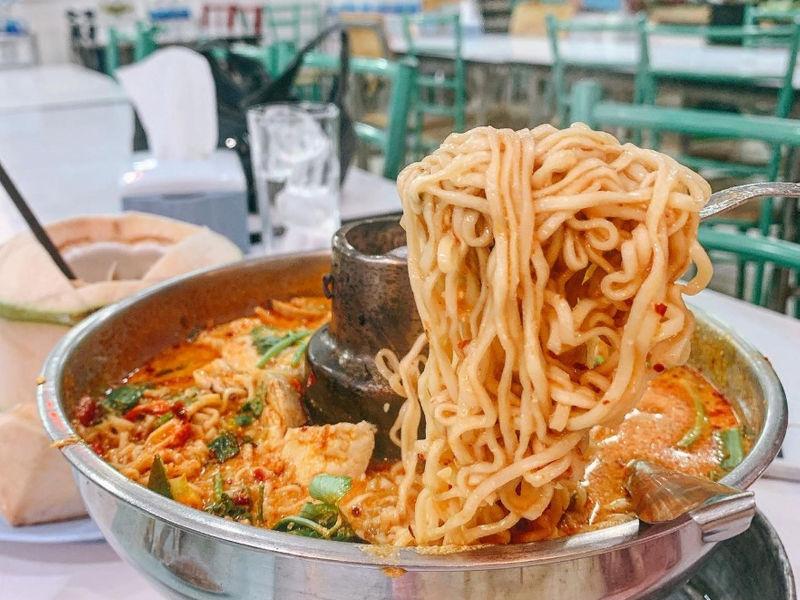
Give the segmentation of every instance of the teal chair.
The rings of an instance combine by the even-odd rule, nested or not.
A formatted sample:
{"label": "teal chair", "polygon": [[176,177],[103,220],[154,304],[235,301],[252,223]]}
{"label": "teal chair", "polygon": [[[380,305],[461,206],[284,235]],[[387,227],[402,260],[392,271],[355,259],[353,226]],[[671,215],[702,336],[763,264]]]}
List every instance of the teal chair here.
{"label": "teal chair", "polygon": [[293,42],[281,41],[271,43],[261,46],[245,43],[234,43],[222,53],[240,56],[254,60],[260,63],[266,72],[273,78],[275,78],[282,73],[294,57],[297,50]]}
{"label": "teal chair", "polygon": [[110,27],[107,32],[107,41],[104,53],[104,72],[112,77],[121,64],[121,49],[126,46],[132,46],[132,54],[133,62],[138,62],[153,53],[158,47],[156,36],[158,32],[157,26],[137,21],[134,39],[120,33],[116,28]]}
{"label": "teal chair", "polygon": [[[746,116],[733,113],[642,105],[635,105],[603,101],[601,85],[592,81],[582,81],[573,86],[570,105],[572,122],[581,121],[594,128],[607,127],[620,127],[657,132],[667,132],[695,136],[701,136],[740,140],[756,140],[784,149],[800,148],[800,121],[767,116]],[[755,272],[749,300],[760,305],[764,299],[764,272],[763,263],[751,261],[744,255],[739,257],[736,293],[742,299],[745,295],[745,279],[747,262],[755,262]]]}
{"label": "teal chair", "polygon": [[[800,282],[800,244],[779,239],[748,235],[738,232],[721,231],[717,228],[701,227],[699,231],[699,240],[712,257],[720,253],[735,257],[739,260],[754,263],[762,269],[767,265],[787,270],[794,279],[794,316],[800,319],[800,296],[796,295]],[[760,290],[757,303],[763,306],[767,304],[770,299],[770,289]],[[781,307],[788,312],[789,308],[786,303]]]}
{"label": "teal chair", "polygon": [[[547,33],[552,60],[550,92],[557,121],[562,127],[567,125],[569,97],[566,76],[568,69],[576,69],[598,71],[626,71],[634,73],[634,86],[633,103],[638,104],[645,101],[645,91],[649,88],[646,80],[649,62],[648,47],[646,40],[646,22],[643,16],[621,20],[617,22],[558,20],[554,15],[547,15],[546,20]],[[572,58],[565,54],[562,47],[562,35],[567,34],[586,34],[615,33],[636,35],[638,42],[639,54],[633,63],[617,63],[595,60],[590,58],[580,59]]]}
{"label": "teal chair", "polygon": [[[353,127],[360,142],[381,152],[384,158],[382,175],[389,179],[394,179],[406,163],[408,128],[408,121],[417,72],[417,61],[409,57],[399,61],[354,57],[350,59],[349,70],[353,75],[368,76],[387,82],[391,89],[389,100],[389,112],[386,127],[382,128],[356,120]],[[312,53],[305,56],[303,66],[313,69],[318,73],[335,73],[339,71],[339,57],[323,53]]]}
{"label": "teal chair", "polygon": [[[288,65],[309,36],[313,36],[324,27],[324,14],[319,3],[298,2],[300,3],[270,3],[263,6],[262,11],[266,45],[263,49],[265,65],[269,73],[276,78]],[[308,100],[319,100],[321,96],[319,86],[307,79],[303,82],[298,82],[296,92],[299,97]]]}
{"label": "teal chair", "polygon": [[261,8],[262,16],[258,26],[263,29],[265,44],[257,45],[243,43],[233,44],[228,51],[232,54],[257,60],[272,77],[276,77],[285,70],[303,43],[303,23],[313,23],[313,34],[320,30],[323,24],[323,15],[319,5],[299,3],[295,4],[266,4]]}
{"label": "teal chair", "polygon": [[[647,65],[644,79],[646,87],[644,94],[648,103],[655,104],[660,84],[667,81],[692,81],[696,84],[710,86],[765,87],[778,89],[773,117],[788,118],[794,102],[793,79],[800,40],[800,24],[787,27],[734,27],[660,26],[649,29],[648,34],[666,35],[697,36],[709,41],[749,41],[757,45],[780,45],[786,49],[786,68],[783,73],[764,77],[742,76],[732,73],[712,73],[695,69],[687,63],[687,70],[663,70]],[[772,182],[780,177],[783,156],[779,147],[772,146],[767,163],[755,164],[716,159],[684,153],[677,157],[680,162],[699,172],[738,178],[755,178]],[[755,227],[764,235],[768,234],[774,222],[774,204],[772,200],[762,202],[757,221],[721,219],[715,222],[734,225],[743,231]]]}
{"label": "teal chair", "polygon": [[403,29],[408,55],[420,61],[420,41],[431,32],[452,37],[452,47],[448,48],[448,58],[452,59],[452,74],[444,74],[439,72],[418,74],[413,102],[413,150],[414,158],[420,158],[435,148],[442,141],[441,137],[431,139],[425,136],[427,124],[438,117],[444,119],[450,131],[464,132],[466,125],[466,66],[462,54],[462,31],[459,14],[446,13],[422,13],[413,15],[405,15],[403,19]]}
{"label": "teal chair", "polygon": [[323,14],[320,4],[300,3],[283,3],[279,4],[271,3],[263,6],[263,23],[269,42],[286,42],[293,45],[295,49],[299,49],[303,42],[303,24],[311,24],[315,32],[321,30],[323,23]]}
{"label": "teal chair", "polygon": [[[773,9],[749,4],[745,6],[744,21],[745,26],[753,27],[783,25],[791,25],[800,21],[800,10],[795,9],[781,10]],[[749,45],[772,45],[769,40],[757,40],[753,41],[745,40],[745,43]]]}

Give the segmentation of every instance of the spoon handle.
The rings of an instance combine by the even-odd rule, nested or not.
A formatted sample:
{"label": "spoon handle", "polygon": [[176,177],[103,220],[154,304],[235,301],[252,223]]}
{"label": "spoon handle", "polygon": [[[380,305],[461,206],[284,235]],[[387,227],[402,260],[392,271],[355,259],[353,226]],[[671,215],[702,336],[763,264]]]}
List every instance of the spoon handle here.
{"label": "spoon handle", "polygon": [[704,220],[728,211],[741,205],[753,199],[772,196],[785,197],[800,197],[800,183],[782,182],[760,182],[736,186],[713,193],[707,203],[700,211],[700,219]]}
{"label": "spoon handle", "polygon": [[677,472],[640,460],[635,460],[627,465],[627,476],[625,487],[629,492],[634,510],[641,522],[655,524],[673,521],[687,514],[699,528],[702,539],[707,542],[721,541],[747,530],[755,513],[755,504],[753,492],[741,490],[703,478]]}

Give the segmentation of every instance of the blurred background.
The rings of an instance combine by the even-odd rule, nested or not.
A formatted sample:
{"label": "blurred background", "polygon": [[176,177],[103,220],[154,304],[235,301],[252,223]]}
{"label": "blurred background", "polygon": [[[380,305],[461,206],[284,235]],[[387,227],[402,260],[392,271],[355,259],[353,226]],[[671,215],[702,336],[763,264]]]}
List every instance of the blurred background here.
{"label": "blurred background", "polygon": [[[200,0],[0,0],[0,160],[45,222],[79,213],[142,210],[206,225],[230,238],[245,252],[272,252],[324,247],[340,221],[400,210],[395,193],[380,180],[393,180],[403,165],[430,152],[450,133],[483,124],[519,128],[581,120],[633,142],[667,152],[708,178],[715,190],[750,181],[797,180],[796,64],[800,7],[789,1],[511,0],[372,0],[204,2]],[[713,288],[778,311],[800,314],[797,292],[797,204],[794,199],[770,198],[704,226],[703,239],[718,266]],[[305,126],[289,113],[264,119],[255,115],[258,105],[277,102],[334,104],[338,114]],[[6,215],[0,225],[7,233],[19,226],[17,217]],[[316,126],[336,134],[326,142],[312,131]],[[169,197],[196,197],[180,206]]]}

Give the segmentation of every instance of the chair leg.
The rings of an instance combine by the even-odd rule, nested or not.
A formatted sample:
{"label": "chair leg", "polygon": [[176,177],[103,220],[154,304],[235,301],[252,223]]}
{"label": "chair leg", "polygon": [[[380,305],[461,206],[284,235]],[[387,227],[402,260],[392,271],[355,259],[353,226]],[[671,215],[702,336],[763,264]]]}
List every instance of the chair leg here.
{"label": "chair leg", "polygon": [[562,128],[566,127],[569,117],[566,113],[566,95],[563,69],[554,67],[551,73],[551,91],[552,95],[554,120]]}
{"label": "chair leg", "polygon": [[736,267],[737,271],[735,293],[736,297],[740,299],[745,299],[746,275],[746,262],[739,258],[736,258]]}
{"label": "chair leg", "polygon": [[764,294],[763,293],[763,289],[765,274],[765,265],[762,263],[758,263],[754,265],[755,267],[755,272],[753,280],[752,293],[752,303],[761,306]]}
{"label": "chair leg", "polygon": [[356,150],[356,163],[358,167],[364,170],[369,170],[369,149],[367,145],[363,143],[358,143]]}
{"label": "chair leg", "polygon": [[413,148],[414,160],[420,160],[425,155],[423,139],[424,125],[424,113],[419,110],[415,112],[414,135]]}
{"label": "chair leg", "polygon": [[787,309],[787,302],[791,296],[790,279],[790,270],[773,267],[772,272],[768,275],[766,289],[764,305],[773,310],[784,313]]}
{"label": "chair leg", "polygon": [[800,273],[796,273],[794,282],[795,288],[795,293],[793,294],[794,308],[794,317],[800,319]]}

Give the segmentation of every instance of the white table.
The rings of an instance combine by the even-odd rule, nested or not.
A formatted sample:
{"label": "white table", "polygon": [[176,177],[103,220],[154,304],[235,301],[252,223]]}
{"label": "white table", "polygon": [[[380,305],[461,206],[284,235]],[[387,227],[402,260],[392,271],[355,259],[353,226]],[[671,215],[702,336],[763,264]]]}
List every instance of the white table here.
{"label": "white table", "polygon": [[55,64],[0,71],[0,114],[40,109],[73,108],[77,106],[115,104],[127,104],[127,100],[121,89],[113,79],[97,72],[72,64]]}
{"label": "white table", "polygon": [[[16,71],[0,72],[0,160],[41,221],[47,222],[80,214],[114,213],[121,210],[119,179],[130,166],[133,129],[133,112],[119,85],[109,77],[75,65],[59,65]],[[352,167],[343,186],[340,209],[343,221],[399,210],[399,198],[393,184],[386,186],[383,178]],[[22,220],[10,207],[10,201],[0,188],[0,241],[24,227]]]}
{"label": "white table", "polygon": [[[743,77],[779,77],[785,69],[787,51],[781,48],[710,45],[697,37],[653,35],[650,40],[650,58],[653,69],[669,71],[685,71],[689,68],[696,73],[728,74]],[[464,37],[462,44],[462,56],[467,62],[491,65],[517,64],[538,67],[552,66],[552,56],[547,39],[542,37],[512,36],[508,34],[478,34]],[[613,65],[629,64],[632,72],[638,56],[638,45],[636,41],[624,36],[603,34],[589,40],[585,35],[562,41],[562,51],[566,59]],[[420,38],[418,45],[422,54],[447,57],[452,55],[452,38],[433,35]],[[408,47],[402,36],[389,35],[389,48],[396,53],[405,53]],[[795,72],[794,86],[800,89],[800,72]]]}

